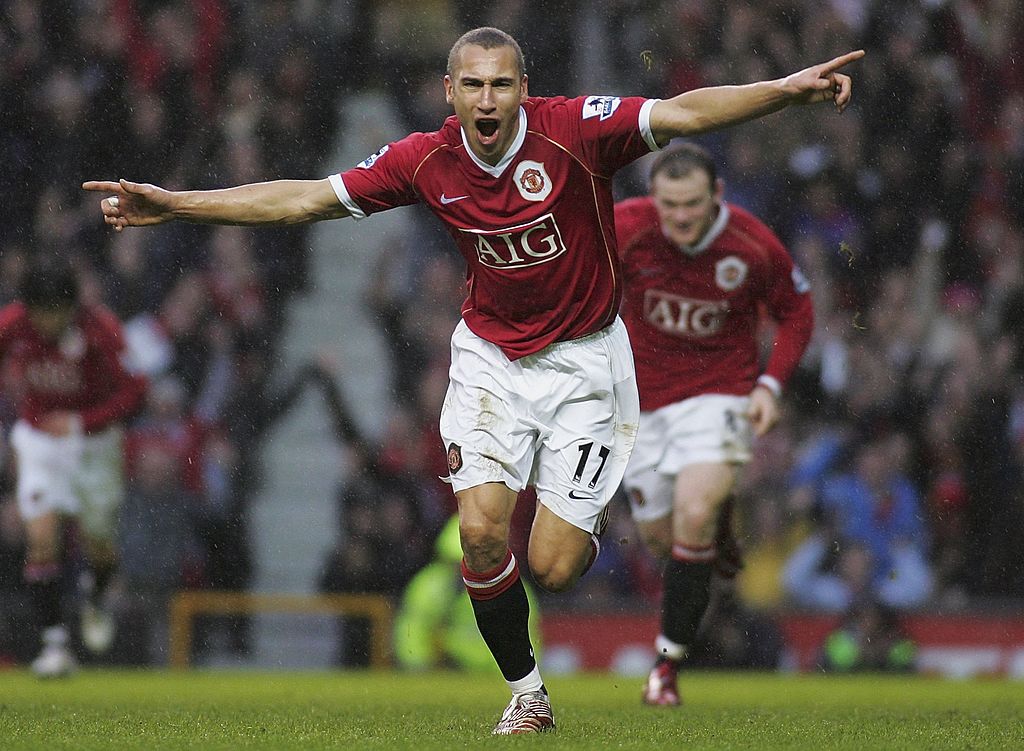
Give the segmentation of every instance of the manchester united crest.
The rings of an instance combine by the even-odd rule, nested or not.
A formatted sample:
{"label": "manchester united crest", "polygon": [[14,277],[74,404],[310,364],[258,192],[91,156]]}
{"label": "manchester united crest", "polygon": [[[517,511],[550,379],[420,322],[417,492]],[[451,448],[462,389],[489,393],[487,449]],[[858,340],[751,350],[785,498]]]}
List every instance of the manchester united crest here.
{"label": "manchester united crest", "polygon": [[550,195],[552,188],[552,182],[546,171],[543,163],[529,160],[524,160],[518,164],[513,174],[513,179],[519,192],[524,199],[531,201],[542,201]]}
{"label": "manchester united crest", "polygon": [[448,446],[447,457],[448,467],[451,474],[456,474],[463,465],[461,453],[461,447],[453,442]]}
{"label": "manchester united crest", "polygon": [[726,291],[731,291],[736,289],[745,281],[748,271],[748,267],[746,263],[736,256],[727,256],[716,263],[715,269],[716,275],[716,283],[718,287]]}

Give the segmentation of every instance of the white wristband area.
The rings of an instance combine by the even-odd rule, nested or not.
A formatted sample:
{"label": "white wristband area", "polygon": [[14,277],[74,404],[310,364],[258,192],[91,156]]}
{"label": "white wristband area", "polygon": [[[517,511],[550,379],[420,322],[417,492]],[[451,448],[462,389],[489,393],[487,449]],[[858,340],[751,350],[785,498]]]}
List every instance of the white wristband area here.
{"label": "white wristband area", "polygon": [[782,387],[779,381],[770,375],[764,374],[757,379],[757,385],[763,386],[773,393],[777,400],[782,397]]}

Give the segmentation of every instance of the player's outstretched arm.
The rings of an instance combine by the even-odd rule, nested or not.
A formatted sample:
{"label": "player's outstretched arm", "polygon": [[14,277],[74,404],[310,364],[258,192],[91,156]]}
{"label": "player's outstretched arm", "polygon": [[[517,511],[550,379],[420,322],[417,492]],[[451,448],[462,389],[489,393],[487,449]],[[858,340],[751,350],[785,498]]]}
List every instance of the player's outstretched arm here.
{"label": "player's outstretched arm", "polygon": [[348,212],[338,200],[328,180],[281,180],[206,191],[169,191],[151,184],[135,183],[122,179],[118,181],[90,181],[83,183],[82,189],[109,194],[100,203],[105,222],[119,232],[128,226],[147,226],[174,220],[214,224],[245,225],[288,225],[349,216]]}
{"label": "player's outstretched arm", "polygon": [[833,101],[839,112],[843,111],[849,102],[852,94],[852,79],[838,70],[863,57],[865,51],[857,50],[802,70],[780,79],[737,86],[710,87],[692,90],[655,104],[651,112],[651,127],[658,144],[666,144],[674,137],[695,135],[724,128],[773,113],[791,105]]}

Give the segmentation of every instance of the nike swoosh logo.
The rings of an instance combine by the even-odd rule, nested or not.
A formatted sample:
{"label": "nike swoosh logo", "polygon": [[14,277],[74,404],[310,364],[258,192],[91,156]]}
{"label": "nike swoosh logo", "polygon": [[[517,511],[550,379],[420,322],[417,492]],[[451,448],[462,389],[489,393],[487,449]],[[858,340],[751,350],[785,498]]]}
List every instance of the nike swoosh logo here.
{"label": "nike swoosh logo", "polygon": [[465,195],[453,197],[447,197],[443,192],[440,197],[440,202],[445,205],[446,205],[468,198],[468,195]]}
{"label": "nike swoosh logo", "polygon": [[595,497],[593,495],[579,494],[572,490],[570,490],[568,494],[570,499],[579,500],[591,500]]}

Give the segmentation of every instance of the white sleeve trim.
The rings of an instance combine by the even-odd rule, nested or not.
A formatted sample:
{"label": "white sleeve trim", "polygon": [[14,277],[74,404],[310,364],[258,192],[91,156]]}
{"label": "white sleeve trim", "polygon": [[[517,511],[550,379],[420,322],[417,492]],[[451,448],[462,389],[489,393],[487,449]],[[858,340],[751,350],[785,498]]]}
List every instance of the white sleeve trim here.
{"label": "white sleeve trim", "polygon": [[366,213],[354,202],[349,193],[340,174],[336,174],[329,175],[329,180],[338,200],[346,209],[352,217],[357,220],[366,218]]}
{"label": "white sleeve trim", "polygon": [[642,136],[652,152],[659,151],[661,148],[657,143],[651,130],[650,115],[654,105],[662,100],[658,99],[648,99],[642,106],[639,113],[639,128]]}
{"label": "white sleeve trim", "polygon": [[782,387],[779,381],[775,378],[767,374],[762,374],[757,380],[757,384],[763,386],[773,393],[777,400],[782,397]]}

